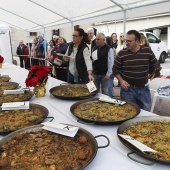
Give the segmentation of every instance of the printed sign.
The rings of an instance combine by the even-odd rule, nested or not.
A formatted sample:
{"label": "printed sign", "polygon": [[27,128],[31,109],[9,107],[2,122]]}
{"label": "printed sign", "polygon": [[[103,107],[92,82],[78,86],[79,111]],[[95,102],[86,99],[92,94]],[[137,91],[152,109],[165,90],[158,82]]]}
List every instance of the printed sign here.
{"label": "printed sign", "polygon": [[127,102],[119,100],[111,98],[112,97],[107,96],[103,96],[98,99],[101,101],[115,104],[123,105]]}
{"label": "printed sign", "polygon": [[133,145],[143,152],[153,152],[155,153],[158,152],[153,149],[147,146],[136,140],[130,136],[126,135],[118,134],[118,135],[127,141],[131,144]]}
{"label": "printed sign", "polygon": [[93,81],[90,81],[90,82],[86,84],[89,91],[91,93],[97,90],[97,89]]}
{"label": "printed sign", "polygon": [[2,106],[2,110],[18,110],[25,109],[29,109],[29,101],[25,101],[27,102],[17,102],[3,103]]}
{"label": "printed sign", "polygon": [[46,122],[41,124],[45,125],[43,127],[43,129],[54,132],[55,133],[57,133],[65,136],[74,137],[76,134],[79,128],[75,126],[70,125],[62,124],[51,122]]}

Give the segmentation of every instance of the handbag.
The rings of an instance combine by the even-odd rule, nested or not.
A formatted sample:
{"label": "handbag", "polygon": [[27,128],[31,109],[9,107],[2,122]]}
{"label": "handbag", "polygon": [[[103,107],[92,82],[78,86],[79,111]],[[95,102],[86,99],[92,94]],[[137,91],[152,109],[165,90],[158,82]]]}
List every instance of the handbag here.
{"label": "handbag", "polygon": [[54,61],[54,65],[61,66],[62,64],[62,60],[55,58]]}

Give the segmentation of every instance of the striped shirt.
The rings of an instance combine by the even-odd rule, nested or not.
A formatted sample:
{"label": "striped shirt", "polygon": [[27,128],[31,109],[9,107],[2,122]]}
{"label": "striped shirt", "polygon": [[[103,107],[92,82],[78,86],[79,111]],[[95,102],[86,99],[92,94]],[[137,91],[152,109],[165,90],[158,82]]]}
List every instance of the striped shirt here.
{"label": "striped shirt", "polygon": [[135,53],[132,52],[126,48],[118,52],[117,56],[115,58],[113,70],[114,77],[115,76],[118,74],[120,74],[124,80],[128,82],[129,84],[138,86],[143,85],[145,85],[148,81],[148,79],[149,67],[153,68],[157,66],[157,59],[156,59],[154,54],[150,47],[142,46],[140,46],[140,49]]}

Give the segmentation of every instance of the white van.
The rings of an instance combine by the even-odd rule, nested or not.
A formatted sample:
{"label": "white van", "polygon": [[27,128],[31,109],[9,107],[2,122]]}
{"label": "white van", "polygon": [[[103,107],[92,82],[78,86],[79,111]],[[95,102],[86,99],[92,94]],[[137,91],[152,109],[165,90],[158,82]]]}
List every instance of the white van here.
{"label": "white van", "polygon": [[164,43],[166,42],[160,41],[162,40],[157,37],[157,36],[150,32],[141,32],[139,33],[143,33],[148,40],[151,48],[155,55],[157,59],[157,61],[158,59],[160,63],[164,63],[166,58],[167,58],[168,53],[168,49],[166,44]]}

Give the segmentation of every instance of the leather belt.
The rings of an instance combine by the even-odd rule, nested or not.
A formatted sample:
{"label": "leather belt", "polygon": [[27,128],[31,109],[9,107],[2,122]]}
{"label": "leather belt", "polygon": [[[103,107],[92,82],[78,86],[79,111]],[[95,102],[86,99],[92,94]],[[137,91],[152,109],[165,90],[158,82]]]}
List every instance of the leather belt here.
{"label": "leather belt", "polygon": [[130,84],[130,87],[137,88],[143,88],[149,85],[147,82],[146,84],[142,84],[136,85]]}

